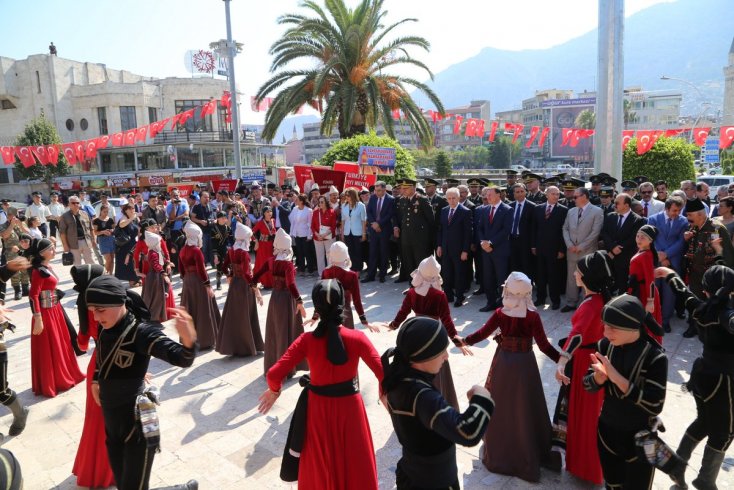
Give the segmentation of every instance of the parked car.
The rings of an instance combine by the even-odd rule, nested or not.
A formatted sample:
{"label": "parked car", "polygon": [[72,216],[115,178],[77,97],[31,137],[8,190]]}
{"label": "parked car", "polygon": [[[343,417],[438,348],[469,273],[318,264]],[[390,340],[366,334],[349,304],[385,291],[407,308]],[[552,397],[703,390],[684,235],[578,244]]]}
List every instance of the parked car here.
{"label": "parked car", "polygon": [[418,168],[417,171],[417,175],[420,177],[430,177],[434,176],[435,172],[431,169],[427,168]]}
{"label": "parked car", "polygon": [[724,185],[728,186],[734,184],[734,175],[718,175],[712,176],[702,176],[697,178],[697,182],[706,182],[709,186],[709,196],[712,201],[716,200],[718,187]]}
{"label": "parked car", "polygon": [[517,165],[511,165],[511,169],[516,171],[519,172],[526,171],[530,171],[530,169],[529,169],[523,165],[515,164]]}

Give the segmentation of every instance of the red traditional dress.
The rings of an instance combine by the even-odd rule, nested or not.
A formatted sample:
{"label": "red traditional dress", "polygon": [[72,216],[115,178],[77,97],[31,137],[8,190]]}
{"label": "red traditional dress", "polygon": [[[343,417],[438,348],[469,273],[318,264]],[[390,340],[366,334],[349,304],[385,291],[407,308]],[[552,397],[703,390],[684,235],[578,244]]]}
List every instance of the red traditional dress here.
{"label": "red traditional dress", "polygon": [[[273,257],[273,247],[275,235],[277,230],[274,218],[267,222],[264,218],[256,223],[252,230],[254,239],[258,242],[258,248],[256,252],[255,265],[255,270],[259,270],[262,264]],[[260,282],[265,288],[273,288],[273,280],[271,272],[269,271],[261,275]]]}
{"label": "red traditional dress", "polygon": [[353,301],[356,311],[360,317],[364,317],[364,310],[361,297],[359,282],[359,274],[354,271],[348,270],[338,266],[332,266],[323,270],[322,275],[322,279],[337,279],[342,285],[345,291],[344,304],[344,326],[354,330],[354,324],[351,306]]}
{"label": "red traditional dress", "polygon": [[495,399],[506,401],[497,405],[484,435],[483,465],[493,473],[516,476],[527,481],[539,482],[541,463],[547,461],[550,455],[552,428],[537,364],[532,348],[533,338],[541,351],[556,363],[560,353],[548,342],[538,311],[528,310],[525,317],[509,317],[499,307],[481,329],[466,337],[466,343],[472,345],[488,337],[499,328],[501,334],[494,339],[500,344],[493,358],[485,386]]}
{"label": "red traditional dress", "polygon": [[197,340],[201,349],[206,349],[214,347],[221,317],[215,298],[209,296],[208,289],[210,283],[205,267],[203,253],[197,246],[187,245],[180,250],[179,257],[179,274],[183,281],[181,300],[181,304],[193,318],[197,334]]}
{"label": "red traditional dress", "polygon": [[71,343],[64,312],[61,305],[57,300],[55,292],[59,281],[49,266],[43,267],[34,268],[32,272],[29,298],[34,312],[40,312],[43,322],[43,331],[38,335],[31,335],[31,351],[32,389],[34,394],[55,397],[60,391],[64,391],[84,380],[85,376],[79,368]]}
{"label": "red traditional dress", "polygon": [[[602,484],[603,478],[597,445],[597,424],[604,398],[603,390],[592,393],[585,390],[583,386],[583,378],[588,371],[591,363],[590,355],[596,351],[596,344],[603,336],[604,326],[600,315],[605,302],[600,294],[590,294],[582,302],[572,317],[572,328],[562,349],[572,355],[572,366],[571,383],[569,387],[568,418],[566,441],[566,467],[569,472],[578,477],[598,485]],[[570,346],[577,345],[575,349]]]}
{"label": "red traditional dress", "polygon": [[[111,469],[107,453],[104,420],[101,408],[95,401],[91,393],[92,380],[96,365],[96,357],[97,353],[95,348],[92,354],[87,370],[87,393],[84,424],[72,472],[77,478],[77,485],[81,487],[100,488],[111,487],[114,483],[114,476]],[[97,322],[94,320],[93,313],[88,312],[88,334],[85,340],[80,333],[79,342],[88,342],[89,337],[93,338],[97,343],[99,331]]]}
{"label": "red traditional dress", "polygon": [[[424,297],[418,294],[415,288],[410,288],[407,292],[401,307],[393,321],[388,325],[392,330],[397,329],[412,311],[418,316],[430,317],[441,321],[448,334],[449,338],[453,339],[457,334],[455,326],[451,317],[448,301],[444,292],[431,286]],[[440,371],[433,379],[434,385],[441,393],[448,403],[458,410],[458,401],[448,360],[442,366]]]}
{"label": "red traditional dress", "polygon": [[[635,295],[641,302],[644,308],[647,304],[647,301],[651,294],[654,296],[654,309],[653,316],[660,326],[662,323],[662,313],[659,293],[655,285],[653,253],[650,249],[640,251],[634,255],[630,262],[628,294]],[[662,345],[662,336],[654,335],[648,329],[648,335]]]}
{"label": "red traditional dress", "polygon": [[[300,459],[298,479],[298,488],[304,490],[348,489],[371,490],[378,488],[375,454],[369,424],[361,394],[357,393],[348,396],[332,397],[321,396],[309,391],[306,415],[306,433]],[[311,384],[318,386],[341,383],[357,377],[360,357],[381,382],[383,373],[380,357],[371,343],[361,331],[339,328],[348,359],[344,365],[334,365],[327,359],[327,337],[315,338],[311,332],[300,335],[279,360],[267,373],[267,381],[270,389],[278,392],[281,388],[283,380],[306,358],[311,369]]]}
{"label": "red traditional dress", "polygon": [[[144,240],[137,240],[133,254],[133,258],[136,271],[140,272],[143,276],[142,280],[144,286],[144,277],[149,271],[149,267],[148,260],[146,260],[148,249],[148,247]],[[175,308],[176,306],[172,284],[168,284],[168,293],[166,296],[166,308]],[[165,240],[161,240],[160,244],[164,259],[164,263],[170,263],[170,255]]]}

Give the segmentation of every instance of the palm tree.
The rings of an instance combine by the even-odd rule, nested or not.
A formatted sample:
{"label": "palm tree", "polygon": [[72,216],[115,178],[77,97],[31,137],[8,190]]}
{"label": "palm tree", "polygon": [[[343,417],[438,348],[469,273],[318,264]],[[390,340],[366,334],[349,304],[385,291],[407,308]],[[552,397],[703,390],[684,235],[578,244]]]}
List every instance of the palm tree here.
{"label": "palm tree", "polygon": [[[362,0],[355,9],[347,9],[344,0],[324,0],[324,9],[313,0],[306,0],[300,5],[316,15],[286,14],[278,18],[278,24],[290,26],[279,40],[272,45],[269,52],[275,57],[270,68],[276,74],[261,86],[256,96],[258,102],[288,83],[275,97],[266,115],[263,138],[271,141],[283,119],[307,104],[322,112],[321,135],[330,135],[336,126],[341,138],[363,133],[381,122],[389,136],[394,139],[393,112],[400,109],[425,148],[432,146],[434,134],[430,125],[410,95],[406,86],[412,86],[425,93],[440,113],[444,113],[443,105],[434,92],[426,85],[412,78],[386,73],[385,69],[398,65],[410,64],[425,70],[432,80],[434,75],[424,63],[412,57],[407,51],[407,47],[417,47],[429,51],[429,41],[417,36],[398,37],[386,42],[385,37],[401,24],[418,21],[411,18],[403,19],[386,27],[382,23],[387,12],[382,10],[384,0]],[[294,61],[315,67],[306,69],[286,69],[286,65]]]}
{"label": "palm tree", "polygon": [[583,129],[594,129],[595,127],[596,120],[594,111],[590,110],[583,110],[577,115],[575,122],[575,127]]}
{"label": "palm tree", "polygon": [[627,99],[623,99],[623,118],[625,130],[630,123],[635,123],[637,119],[636,112],[631,110],[632,106],[631,102]]}

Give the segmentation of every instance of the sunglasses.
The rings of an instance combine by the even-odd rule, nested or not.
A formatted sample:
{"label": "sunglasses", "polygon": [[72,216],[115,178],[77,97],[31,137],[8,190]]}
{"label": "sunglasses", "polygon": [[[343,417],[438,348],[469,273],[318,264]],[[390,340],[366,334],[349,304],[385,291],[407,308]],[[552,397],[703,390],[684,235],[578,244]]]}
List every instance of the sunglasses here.
{"label": "sunglasses", "polygon": [[640,194],[645,195],[650,195],[654,192],[652,191],[641,191]]}

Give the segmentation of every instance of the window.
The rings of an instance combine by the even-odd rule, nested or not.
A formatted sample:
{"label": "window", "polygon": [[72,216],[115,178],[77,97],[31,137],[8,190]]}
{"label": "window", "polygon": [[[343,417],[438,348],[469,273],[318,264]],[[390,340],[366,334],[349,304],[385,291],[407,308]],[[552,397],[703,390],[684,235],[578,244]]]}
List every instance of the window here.
{"label": "window", "polygon": [[66,129],[69,131],[73,131],[75,126],[73,120],[71,119],[67,119],[65,123]]}
{"label": "window", "polygon": [[200,160],[199,149],[194,149],[193,151],[188,148],[177,147],[178,164],[178,168],[200,168]]}
{"label": "window", "polygon": [[157,108],[153,107],[148,107],[148,109],[149,123],[153,123],[158,121],[157,110]]}
{"label": "window", "polygon": [[4,99],[0,101],[0,108],[3,109],[13,109],[17,107],[13,104],[10,100]]}
{"label": "window", "polygon": [[35,74],[36,74],[37,90],[38,93],[41,93],[41,86],[40,75],[39,71],[36,71]]}
{"label": "window", "polygon": [[151,151],[144,151],[139,149],[137,153],[138,155],[138,170],[142,171],[145,170],[174,169],[174,162],[169,154],[165,150]]}
{"label": "window", "polygon": [[177,131],[182,132],[209,132],[213,131],[212,115],[208,115],[203,119],[200,117],[201,107],[210,101],[206,99],[200,100],[175,100],[175,112],[178,113],[186,111],[195,108],[194,117],[189,119],[184,125],[177,125]]}
{"label": "window", "polygon": [[108,128],[106,112],[106,107],[98,107],[97,110],[98,119],[99,127],[99,132],[102,136],[108,134]]}
{"label": "window", "polygon": [[125,131],[136,128],[137,126],[135,110],[135,106],[120,106],[120,110],[121,130]]}
{"label": "window", "polygon": [[205,149],[202,150],[203,154],[203,161],[204,167],[224,167],[223,152],[219,149],[215,150]]}
{"label": "window", "polygon": [[130,172],[135,171],[135,164],[134,153],[131,151],[129,152],[101,153],[101,159],[102,173],[123,172]]}
{"label": "window", "polygon": [[82,131],[86,131],[88,128],[88,123],[87,119],[83,118],[80,121],[80,127]]}

